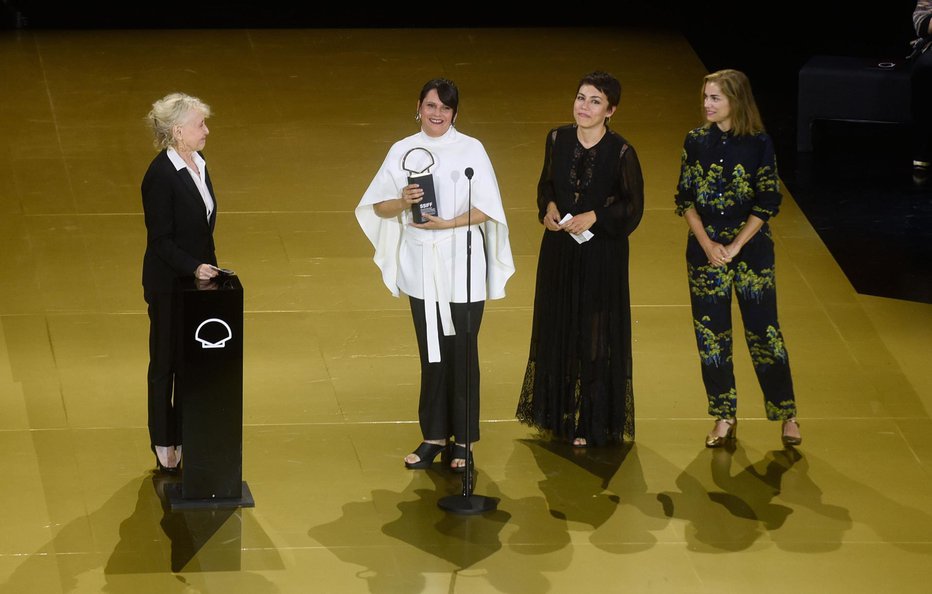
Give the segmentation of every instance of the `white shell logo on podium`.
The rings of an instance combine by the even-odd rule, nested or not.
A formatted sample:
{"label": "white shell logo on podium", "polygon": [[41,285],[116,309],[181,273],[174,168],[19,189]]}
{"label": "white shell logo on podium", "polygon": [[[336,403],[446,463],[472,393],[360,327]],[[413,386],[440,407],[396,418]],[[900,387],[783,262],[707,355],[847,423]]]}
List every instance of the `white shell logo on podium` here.
{"label": "white shell logo on podium", "polygon": [[224,348],[226,342],[232,338],[232,330],[226,322],[217,318],[210,318],[202,322],[197,328],[195,334],[195,339],[201,343],[203,349]]}

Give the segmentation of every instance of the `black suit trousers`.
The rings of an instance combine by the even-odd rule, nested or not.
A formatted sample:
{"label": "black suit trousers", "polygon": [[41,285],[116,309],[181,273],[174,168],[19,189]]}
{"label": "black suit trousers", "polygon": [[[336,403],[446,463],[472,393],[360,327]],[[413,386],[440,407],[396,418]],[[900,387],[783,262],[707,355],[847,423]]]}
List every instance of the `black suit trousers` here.
{"label": "black suit trousers", "polygon": [[148,425],[151,444],[155,446],[176,446],[182,444],[182,407],[177,394],[174,389],[176,364],[176,355],[179,351],[180,307],[178,292],[145,292],[144,296],[148,306],[148,314],[150,322],[149,343],[148,392]]}

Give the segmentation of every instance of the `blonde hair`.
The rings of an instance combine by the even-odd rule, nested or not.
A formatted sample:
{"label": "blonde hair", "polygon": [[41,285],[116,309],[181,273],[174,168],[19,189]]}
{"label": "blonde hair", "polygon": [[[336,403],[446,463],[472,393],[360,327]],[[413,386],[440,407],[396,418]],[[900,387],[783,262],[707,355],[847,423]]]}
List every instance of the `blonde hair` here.
{"label": "blonde hair", "polygon": [[153,103],[151,111],[147,114],[147,120],[152,130],[154,137],[154,146],[158,149],[166,149],[174,145],[173,128],[178,125],[182,125],[191,111],[196,111],[202,114],[205,118],[210,117],[211,112],[210,107],[198,98],[182,93],[171,93]]}
{"label": "blonde hair", "polygon": [[[763,123],[753,95],[748,77],[741,71],[730,69],[723,69],[704,76],[702,87],[700,91],[700,97],[704,101],[705,88],[707,83],[715,83],[719,88],[721,92],[729,101],[732,125],[731,130],[736,135],[752,135],[765,131]],[[711,123],[706,121],[703,127],[710,127]]]}

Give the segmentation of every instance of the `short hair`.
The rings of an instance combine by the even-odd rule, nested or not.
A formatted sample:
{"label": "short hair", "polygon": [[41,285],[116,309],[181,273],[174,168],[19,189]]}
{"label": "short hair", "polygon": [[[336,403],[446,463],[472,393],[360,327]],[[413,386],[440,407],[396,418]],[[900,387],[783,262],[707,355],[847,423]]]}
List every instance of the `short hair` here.
{"label": "short hair", "polygon": [[437,78],[429,81],[424,85],[420,93],[419,100],[420,104],[431,90],[436,90],[439,98],[443,104],[453,109],[453,116],[455,117],[458,108],[459,98],[458,89],[453,81],[445,78]]}
{"label": "short hair", "polygon": [[583,76],[579,82],[577,89],[577,94],[583,85],[590,85],[594,87],[605,95],[611,108],[619,105],[622,90],[621,85],[617,78],[606,72],[602,71],[594,71]]}
{"label": "short hair", "polygon": [[188,114],[192,111],[200,112],[206,119],[211,113],[210,107],[198,98],[182,93],[171,93],[153,103],[151,111],[146,115],[154,136],[154,146],[158,149],[167,149],[173,145],[173,139],[172,128],[183,123]]}
{"label": "short hair", "polygon": [[[729,101],[731,118],[731,129],[735,135],[751,135],[764,132],[764,127],[751,87],[748,77],[742,72],[734,69],[723,69],[709,74],[704,77],[700,95],[704,105],[705,88],[707,83],[715,83],[719,88],[721,92]],[[704,127],[711,127],[711,122],[706,121]]]}

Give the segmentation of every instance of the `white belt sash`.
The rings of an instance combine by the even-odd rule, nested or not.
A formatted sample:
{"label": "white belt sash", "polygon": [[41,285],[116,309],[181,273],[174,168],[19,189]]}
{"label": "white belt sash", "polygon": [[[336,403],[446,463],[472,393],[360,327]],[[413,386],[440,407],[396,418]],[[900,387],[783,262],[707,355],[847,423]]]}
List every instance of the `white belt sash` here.
{"label": "white belt sash", "polygon": [[443,255],[440,251],[440,244],[453,240],[451,234],[435,242],[423,242],[410,238],[412,242],[421,246],[422,262],[422,290],[426,323],[428,354],[428,361],[432,363],[441,361],[441,352],[437,324],[437,310],[439,305],[439,313],[444,336],[451,336],[455,335],[447,283],[449,278],[445,268]]}

